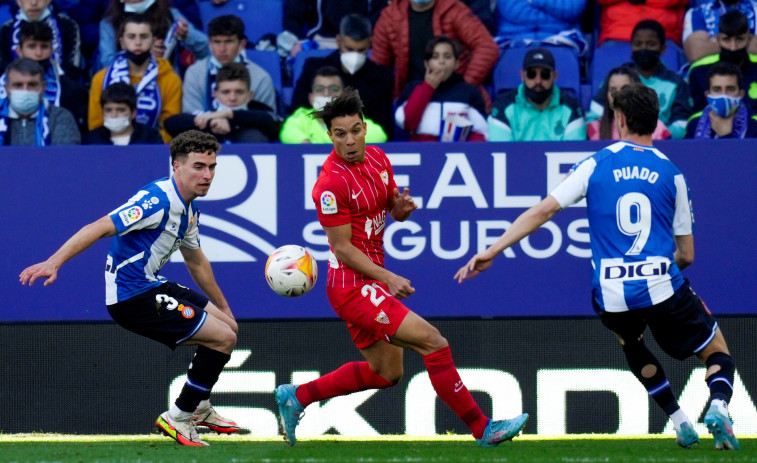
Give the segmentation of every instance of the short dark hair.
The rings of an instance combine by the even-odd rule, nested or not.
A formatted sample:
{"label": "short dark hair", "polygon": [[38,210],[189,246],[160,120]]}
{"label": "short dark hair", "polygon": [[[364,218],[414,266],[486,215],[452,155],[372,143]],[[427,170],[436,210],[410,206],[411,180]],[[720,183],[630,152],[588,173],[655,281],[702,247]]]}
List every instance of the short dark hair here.
{"label": "short dark hair", "polygon": [[352,13],[343,17],[340,22],[339,33],[342,37],[346,36],[357,41],[361,41],[372,37],[372,26],[370,20],[364,16],[356,13]]}
{"label": "short dark hair", "polygon": [[749,22],[747,16],[742,12],[736,9],[732,9],[723,14],[720,18],[718,25],[719,32],[725,34],[726,37],[732,37],[742,35],[749,32]]}
{"label": "short dark hair", "polygon": [[240,41],[246,38],[245,33],[245,24],[237,15],[222,15],[211,19],[207,26],[208,37],[211,38],[215,36],[236,36]]}
{"label": "short dark hair", "polygon": [[17,58],[8,65],[5,70],[6,76],[9,75],[10,71],[15,71],[22,74],[34,76],[39,75],[43,82],[45,79],[44,70],[38,62],[27,58]]}
{"label": "short dark hair", "polygon": [[101,107],[108,103],[117,103],[126,104],[133,112],[136,108],[137,98],[137,94],[134,87],[124,82],[116,82],[106,87],[102,92],[100,98],[100,103]]}
{"label": "short dark hair", "polygon": [[221,147],[215,137],[211,134],[195,130],[189,130],[180,134],[173,139],[170,144],[171,164],[178,159],[184,159],[191,153],[204,153],[208,151],[216,153],[220,151]]}
{"label": "short dark hair", "polygon": [[22,46],[27,41],[34,40],[44,42],[53,42],[53,30],[43,21],[37,21],[31,22],[22,20],[19,28],[18,39],[19,45]]}
{"label": "short dark hair", "polygon": [[229,63],[218,70],[216,78],[216,85],[222,82],[242,80],[246,85],[250,89],[251,81],[250,73],[245,64],[241,63]]}
{"label": "short dark hair", "polygon": [[338,69],[332,66],[323,66],[318,68],[310,85],[315,82],[315,77],[330,77],[337,76],[341,79],[341,75]]}
{"label": "short dark hair", "polygon": [[654,32],[657,36],[660,44],[664,46],[666,41],[666,35],[664,27],[657,21],[653,19],[645,19],[638,22],[635,26],[632,32],[631,39],[632,40],[636,33],[641,30],[650,30]]}
{"label": "short dark hair", "polygon": [[461,45],[456,41],[448,37],[443,35],[439,35],[432,38],[428,41],[424,50],[424,60],[427,61],[431,59],[433,55],[434,49],[438,44],[443,43],[449,44],[452,48],[455,59],[458,59],[462,49]]}
{"label": "short dark hair", "polygon": [[731,62],[719,61],[712,66],[708,71],[708,89],[709,87],[713,76],[717,75],[730,76],[736,76],[739,90],[744,89],[743,75],[739,67]]}
{"label": "short dark hair", "polygon": [[358,91],[348,86],[340,95],[335,97],[320,110],[311,112],[310,117],[321,119],[324,123],[329,131],[331,130],[331,123],[334,118],[354,115],[358,115],[364,121],[363,110],[362,112],[363,104]]}
{"label": "short dark hair", "polygon": [[150,30],[154,37],[156,35],[155,28],[153,24],[148,17],[142,14],[133,14],[125,17],[122,22],[119,29],[118,34],[118,38],[123,37],[125,30],[127,24],[146,24],[150,26]]}
{"label": "short dark hair", "polygon": [[626,118],[628,128],[630,132],[639,135],[651,135],[656,128],[658,122],[659,112],[659,101],[656,91],[640,83],[634,83],[612,94],[613,98],[613,111],[622,113]]}

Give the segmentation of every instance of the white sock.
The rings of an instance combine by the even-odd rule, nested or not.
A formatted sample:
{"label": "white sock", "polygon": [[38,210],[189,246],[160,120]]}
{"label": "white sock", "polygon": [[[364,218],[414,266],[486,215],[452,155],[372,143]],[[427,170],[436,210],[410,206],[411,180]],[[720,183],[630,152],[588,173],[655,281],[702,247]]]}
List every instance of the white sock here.
{"label": "white sock", "polygon": [[724,400],[720,399],[715,399],[711,401],[711,405],[717,407],[721,413],[727,416],[728,416],[728,405]]}
{"label": "white sock", "polygon": [[169,410],[169,415],[174,419],[180,421],[185,421],[191,418],[193,414],[192,412],[187,412],[180,409],[174,403]]}
{"label": "white sock", "polygon": [[677,411],[670,415],[670,417],[673,421],[675,430],[679,431],[682,424],[690,421],[682,409],[679,408]]}

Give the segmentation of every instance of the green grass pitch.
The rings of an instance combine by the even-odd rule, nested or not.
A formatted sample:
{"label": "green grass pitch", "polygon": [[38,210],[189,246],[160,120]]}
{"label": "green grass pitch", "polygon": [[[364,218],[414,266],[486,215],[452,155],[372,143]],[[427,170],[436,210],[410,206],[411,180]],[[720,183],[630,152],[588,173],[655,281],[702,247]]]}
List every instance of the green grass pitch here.
{"label": "green grass pitch", "polygon": [[166,437],[154,435],[134,436],[84,436],[37,434],[14,435],[0,434],[0,462],[138,462],[142,463],[175,462],[202,462],[329,463],[333,462],[396,463],[415,463],[512,462],[516,463],[545,462],[585,463],[638,462],[654,463],[699,462],[757,462],[757,442],[753,438],[741,437],[742,451],[714,451],[711,438],[703,437],[701,445],[689,450],[679,449],[672,436],[615,437],[603,435],[546,438],[532,435],[521,436],[496,448],[478,448],[470,436],[444,436],[412,439],[404,436],[387,436],[359,439],[336,436],[302,439],[292,449],[279,439],[229,436],[203,435],[211,446],[202,448],[183,447]]}

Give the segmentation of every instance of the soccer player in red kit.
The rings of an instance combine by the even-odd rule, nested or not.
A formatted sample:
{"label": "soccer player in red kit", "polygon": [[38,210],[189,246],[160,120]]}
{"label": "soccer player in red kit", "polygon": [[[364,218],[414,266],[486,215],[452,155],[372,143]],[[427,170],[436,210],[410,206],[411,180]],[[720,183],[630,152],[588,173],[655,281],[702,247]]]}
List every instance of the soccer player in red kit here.
{"label": "soccer player in red kit", "polygon": [[511,420],[494,421],[484,415],[463,383],[455,367],[447,341],[436,328],[406,307],[401,301],[415,292],[409,280],[384,268],[383,233],[388,215],[399,221],[405,221],[417,207],[406,188],[400,194],[394,179],[392,167],[385,153],[378,147],[365,145],[366,125],[363,119],[362,103],[357,92],[349,89],[311,115],[324,122],[334,147],[323,166],[312,193],[320,221],[328,238],[332,252],[326,285],[329,301],[340,318],[346,321],[354,342],[366,361],[349,363],[315,380],[298,386],[289,384],[277,386],[275,396],[279,411],[280,427],[288,444],[296,444],[295,429],[304,410],[311,403],[368,389],[388,388],[398,383],[403,373],[403,353],[405,348],[415,351],[422,356],[432,384],[439,397],[467,424],[479,446],[495,446],[516,436],[526,423],[529,415],[523,414]]}

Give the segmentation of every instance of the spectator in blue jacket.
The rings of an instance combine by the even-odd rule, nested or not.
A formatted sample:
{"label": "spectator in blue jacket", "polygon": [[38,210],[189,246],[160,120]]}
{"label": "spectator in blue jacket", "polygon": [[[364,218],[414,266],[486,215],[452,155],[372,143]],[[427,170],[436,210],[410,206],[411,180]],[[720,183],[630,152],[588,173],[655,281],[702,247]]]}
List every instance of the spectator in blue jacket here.
{"label": "spectator in blue jacket", "polygon": [[576,49],[578,55],[586,52],[587,44],[580,29],[580,21],[587,4],[586,0],[496,0],[496,8],[495,17],[497,25],[495,40],[504,48],[515,46],[528,45],[534,43],[569,46]]}

